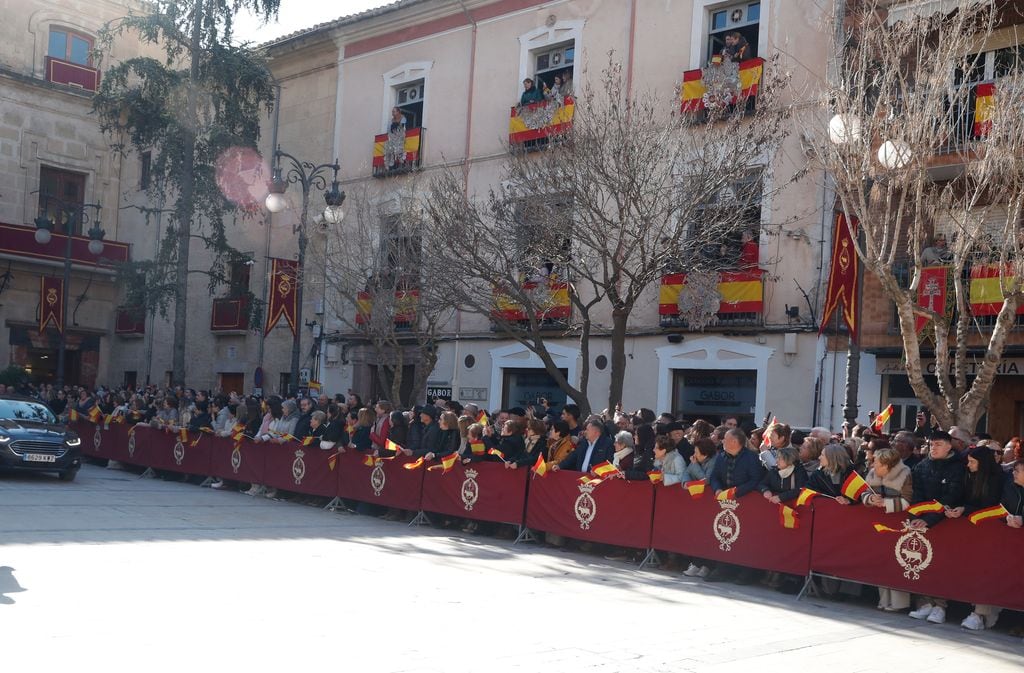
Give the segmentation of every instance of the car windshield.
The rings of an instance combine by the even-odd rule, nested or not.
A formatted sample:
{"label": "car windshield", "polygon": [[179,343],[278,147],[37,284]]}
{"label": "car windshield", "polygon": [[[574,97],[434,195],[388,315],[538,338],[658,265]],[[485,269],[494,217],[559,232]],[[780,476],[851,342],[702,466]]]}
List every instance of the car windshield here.
{"label": "car windshield", "polygon": [[34,421],[44,423],[56,423],[55,418],[51,411],[45,406],[41,404],[27,401],[17,400],[0,400],[0,420]]}

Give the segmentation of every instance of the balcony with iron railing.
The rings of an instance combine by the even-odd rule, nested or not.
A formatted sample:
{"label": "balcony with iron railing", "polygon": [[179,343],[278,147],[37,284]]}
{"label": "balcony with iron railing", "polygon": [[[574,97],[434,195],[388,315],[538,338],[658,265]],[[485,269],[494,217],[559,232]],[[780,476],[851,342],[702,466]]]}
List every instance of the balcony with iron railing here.
{"label": "balcony with iron railing", "polygon": [[764,325],[763,304],[764,285],[763,280],[763,271],[758,269],[717,272],[716,295],[705,296],[687,288],[687,273],[669,273],[662,277],[659,295],[659,323],[663,329],[685,329],[691,328],[685,316],[693,305],[703,304],[704,311],[713,311],[712,302],[718,305],[707,326],[715,328],[748,327],[759,327]]}
{"label": "balcony with iron railing", "polygon": [[[67,247],[67,238],[65,234],[52,233],[47,243],[43,244],[36,241],[37,227],[4,223],[0,222],[0,252],[23,258],[63,263]],[[98,257],[89,251],[90,238],[85,236],[72,235],[71,246],[71,264],[95,268],[110,268],[130,260],[130,246],[126,243],[103,239],[103,253]]]}
{"label": "balcony with iron railing", "polygon": [[[387,309],[393,311],[393,326],[395,331],[411,331],[417,322],[420,296],[419,290],[413,289],[411,290],[394,290],[394,304]],[[371,326],[374,309],[374,295],[368,291],[364,291],[357,294],[355,322],[358,327],[365,328]]]}
{"label": "balcony with iron railing", "polygon": [[375,136],[372,163],[374,177],[383,178],[408,173],[420,167],[424,127],[408,129],[402,126],[396,130]]}
{"label": "balcony with iron railing", "polygon": [[[550,277],[546,279],[528,280],[522,283],[521,291],[529,297],[529,301],[535,310],[534,319],[542,330],[563,330],[568,327],[571,315],[570,290],[569,284],[563,280]],[[515,293],[496,287],[492,289],[493,307],[491,314],[491,331],[499,331],[507,325],[529,327],[530,317],[526,307],[514,298]]]}
{"label": "balcony with iron railing", "polygon": [[249,298],[244,296],[235,298],[214,298],[212,307],[210,331],[219,334],[245,334],[249,328]]}
{"label": "balcony with iron railing", "polygon": [[145,309],[137,306],[131,307],[122,306],[117,309],[115,323],[115,334],[122,337],[142,337],[145,333]]}
{"label": "balcony with iron railing", "polygon": [[511,106],[508,143],[512,150],[536,151],[560,139],[571,131],[574,115],[575,101],[571,95],[524,105]]}
{"label": "balcony with iron railing", "polygon": [[737,63],[715,55],[705,68],[689,70],[683,73],[682,80],[680,112],[689,123],[698,124],[706,122],[712,110],[734,112],[738,106],[742,106],[743,113],[751,113],[755,110],[758,91],[761,84],[765,62],[764,58],[751,58]]}

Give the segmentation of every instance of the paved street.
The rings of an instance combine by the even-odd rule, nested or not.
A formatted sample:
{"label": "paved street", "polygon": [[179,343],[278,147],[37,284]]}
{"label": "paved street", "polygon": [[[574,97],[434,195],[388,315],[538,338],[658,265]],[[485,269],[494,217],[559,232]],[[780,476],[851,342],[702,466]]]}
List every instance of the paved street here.
{"label": "paved street", "polygon": [[0,639],[5,670],[201,671],[257,665],[259,670],[460,671],[797,671],[1019,671],[1024,659],[1024,643],[1003,633],[968,634],[955,625],[929,626],[867,608],[793,599],[759,587],[716,586],[541,546],[450,534],[425,527],[418,529],[370,518],[138,477],[87,465],[72,485],[46,477],[0,478]]}

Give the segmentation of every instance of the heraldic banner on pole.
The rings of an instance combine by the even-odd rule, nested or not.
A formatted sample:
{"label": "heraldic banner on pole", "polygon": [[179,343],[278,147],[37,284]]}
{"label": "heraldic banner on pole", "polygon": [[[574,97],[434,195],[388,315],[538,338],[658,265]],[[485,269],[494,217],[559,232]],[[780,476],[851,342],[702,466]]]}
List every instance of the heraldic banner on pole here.
{"label": "heraldic banner on pole", "polygon": [[852,338],[856,339],[859,316],[859,309],[857,281],[860,261],[857,254],[851,229],[855,231],[858,225],[855,218],[849,227],[844,213],[838,213],[835,222],[832,252],[829,270],[828,283],[821,323],[819,329],[820,336],[841,302],[843,306],[842,316]]}
{"label": "heraldic banner on pole", "polygon": [[277,258],[271,258],[271,276],[268,296],[267,317],[265,333],[272,330],[283,315],[289,325],[294,336],[297,332],[297,297],[298,267],[296,261]]}

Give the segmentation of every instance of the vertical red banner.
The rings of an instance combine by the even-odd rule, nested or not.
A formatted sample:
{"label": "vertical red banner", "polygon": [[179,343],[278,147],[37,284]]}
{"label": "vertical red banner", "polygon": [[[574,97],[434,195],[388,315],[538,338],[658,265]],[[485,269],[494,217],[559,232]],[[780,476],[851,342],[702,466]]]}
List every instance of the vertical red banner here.
{"label": "vertical red banner", "polygon": [[[948,298],[949,292],[948,284],[950,267],[946,266],[936,266],[934,267],[925,267],[920,270],[920,277],[918,287],[918,305],[941,315],[949,314]],[[919,333],[927,326],[931,319],[918,313],[915,317],[915,332]]]}
{"label": "vertical red banner", "polygon": [[845,214],[839,212],[836,216],[827,290],[819,335],[824,332],[826,326],[841,302],[843,306],[842,316],[852,338],[856,339],[859,316],[859,308],[857,284],[858,272],[860,262],[856,250],[856,243],[850,229],[856,231],[858,224],[855,218],[848,226]]}
{"label": "vertical red banner", "polygon": [[265,332],[271,331],[283,315],[290,327],[294,336],[297,332],[297,323],[296,318],[297,310],[298,268],[297,261],[275,258],[271,258],[271,271]]}
{"label": "vertical red banner", "polygon": [[51,321],[58,332],[63,332],[63,306],[65,299],[64,294],[63,279],[54,277],[45,277],[41,277],[39,333],[43,333]]}

